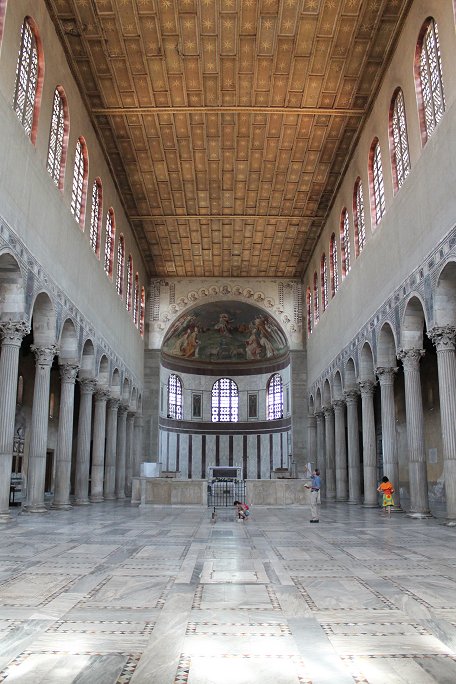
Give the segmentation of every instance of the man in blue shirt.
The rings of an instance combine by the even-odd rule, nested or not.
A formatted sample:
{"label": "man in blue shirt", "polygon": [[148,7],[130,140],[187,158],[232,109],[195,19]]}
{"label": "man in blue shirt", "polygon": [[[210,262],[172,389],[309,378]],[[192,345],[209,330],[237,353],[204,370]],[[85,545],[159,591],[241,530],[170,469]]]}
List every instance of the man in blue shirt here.
{"label": "man in blue shirt", "polygon": [[310,495],[311,518],[310,523],[319,523],[318,505],[320,502],[320,492],[321,484],[320,471],[316,468],[311,475],[311,486],[305,486],[311,490]]}

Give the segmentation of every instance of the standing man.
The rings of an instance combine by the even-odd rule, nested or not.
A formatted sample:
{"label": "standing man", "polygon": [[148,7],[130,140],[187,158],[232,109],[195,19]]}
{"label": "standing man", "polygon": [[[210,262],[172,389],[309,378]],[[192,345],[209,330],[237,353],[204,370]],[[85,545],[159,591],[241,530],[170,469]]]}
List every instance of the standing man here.
{"label": "standing man", "polygon": [[311,490],[310,495],[311,521],[310,519],[311,523],[319,523],[318,505],[320,502],[320,492],[321,484],[320,471],[316,468],[311,475],[311,486],[306,485],[306,488]]}

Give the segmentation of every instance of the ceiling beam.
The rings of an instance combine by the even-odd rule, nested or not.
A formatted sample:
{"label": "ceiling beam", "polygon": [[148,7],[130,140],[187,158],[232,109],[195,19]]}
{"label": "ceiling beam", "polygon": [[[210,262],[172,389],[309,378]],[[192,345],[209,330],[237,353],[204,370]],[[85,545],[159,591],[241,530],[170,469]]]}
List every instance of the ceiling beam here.
{"label": "ceiling beam", "polygon": [[255,106],[251,107],[247,106],[180,106],[158,107],[149,106],[145,107],[123,107],[95,108],[91,109],[91,113],[97,116],[122,115],[129,114],[160,114],[164,113],[173,114],[178,114],[201,113],[207,114],[218,113],[246,113],[289,114],[335,116],[354,116],[361,117],[365,115],[365,109],[351,109],[353,108],[342,109],[303,107],[295,107]]}
{"label": "ceiling beam", "polygon": [[288,221],[317,220],[323,220],[323,217],[319,217],[314,215],[306,215],[302,216],[290,215],[258,214],[253,215],[249,214],[245,215],[233,214],[200,214],[196,215],[190,214],[160,214],[158,215],[132,215],[128,216],[129,220],[134,222],[143,221],[151,221],[167,219],[180,220],[197,220],[218,219],[233,220],[237,219],[244,220],[256,220],[260,219]]}

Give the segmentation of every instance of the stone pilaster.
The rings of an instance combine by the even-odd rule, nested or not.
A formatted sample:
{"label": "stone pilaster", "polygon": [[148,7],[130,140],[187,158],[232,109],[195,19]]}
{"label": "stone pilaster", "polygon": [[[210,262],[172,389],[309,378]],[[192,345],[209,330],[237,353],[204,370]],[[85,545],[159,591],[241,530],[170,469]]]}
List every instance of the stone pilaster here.
{"label": "stone pilaster", "polygon": [[366,507],[377,507],[378,503],[377,486],[378,486],[377,477],[376,435],[375,430],[374,408],[373,399],[375,384],[372,380],[363,380],[358,383],[360,388],[362,407],[362,426],[363,448],[364,505]]}
{"label": "stone pilaster", "polygon": [[0,488],[0,522],[10,522],[12,518],[9,512],[10,478],[11,476],[17,390],[19,352],[24,336],[28,334],[30,330],[29,326],[23,321],[9,321],[0,323],[1,350],[0,361]]}
{"label": "stone pilaster", "polygon": [[50,372],[54,357],[58,352],[57,346],[53,345],[42,347],[32,345],[31,349],[35,353],[36,361],[34,390],[31,422],[27,480],[27,496],[25,509],[32,513],[46,513],[47,509],[44,503],[44,496],[49,409]]}
{"label": "stone pilaster", "polygon": [[346,501],[348,497],[348,481],[347,456],[345,426],[345,401],[339,399],[333,401],[334,414],[335,418],[335,467],[336,501]]}
{"label": "stone pilaster", "polygon": [[346,401],[347,409],[348,455],[348,492],[349,496],[348,501],[349,504],[361,504],[361,479],[360,464],[359,441],[358,404],[358,391],[355,389],[350,389],[344,393]]}
{"label": "stone pilaster", "polygon": [[326,492],[326,459],[325,436],[325,420],[323,410],[315,412],[317,427],[317,455],[316,460],[317,462],[316,467],[319,469],[321,477],[321,496],[325,498]]}
{"label": "stone pilaster", "polygon": [[144,420],[142,415],[137,413],[134,422],[134,439],[133,452],[134,456],[133,467],[133,477],[140,477],[140,466],[144,459],[143,448],[143,440]]}
{"label": "stone pilaster", "polygon": [[134,445],[134,428],[135,412],[127,412],[126,431],[126,470],[125,493],[127,497],[131,497],[132,489],[132,483],[134,455],[133,449]]}
{"label": "stone pilaster", "polygon": [[456,391],[456,364],[455,347],[456,327],[447,325],[446,326],[436,327],[429,331],[428,335],[436,347],[437,355],[440,405],[444,467],[445,487],[447,511],[447,516],[451,523],[456,521]]}
{"label": "stone pilaster", "polygon": [[58,509],[70,509],[71,463],[72,452],[73,434],[74,392],[76,378],[79,368],[78,364],[70,363],[64,363],[60,365],[61,384],[59,418],[55,467],[54,498],[52,507]]}
{"label": "stone pilaster", "polygon": [[311,464],[313,468],[317,467],[317,423],[316,418],[314,414],[309,414],[308,417],[308,459]]}
{"label": "stone pilaster", "polygon": [[96,383],[95,379],[85,378],[79,378],[80,396],[77,443],[75,482],[75,504],[80,505],[87,505],[90,503],[88,493],[89,495],[90,448],[91,428],[93,395],[96,389]]}
{"label": "stone pilaster", "polygon": [[395,504],[395,508],[400,508],[399,469],[397,450],[396,423],[394,389],[394,377],[397,371],[397,367],[376,367],[375,372],[380,381],[381,399],[382,446],[383,454],[383,471],[392,483],[395,489],[394,500]]}
{"label": "stone pilaster", "polygon": [[103,495],[104,485],[105,442],[106,432],[106,404],[110,395],[107,389],[100,387],[95,392],[95,404],[93,434],[91,480],[90,502],[95,503],[102,502],[104,499]]}
{"label": "stone pilaster", "polygon": [[410,517],[430,517],[428,494],[426,457],[424,435],[424,420],[420,374],[420,361],[425,351],[421,349],[405,349],[398,352],[398,357],[403,363],[405,387],[406,415],[410,492]]}
{"label": "stone pilaster", "polygon": [[126,464],[126,424],[128,407],[121,403],[118,409],[117,430],[116,458],[115,481],[115,494],[117,499],[125,499],[125,486]]}
{"label": "stone pilaster", "polygon": [[326,456],[326,499],[329,501],[334,501],[336,497],[335,474],[335,436],[334,413],[332,406],[326,406],[323,408],[325,420],[325,434]]}
{"label": "stone pilaster", "polygon": [[112,398],[108,400],[106,430],[106,448],[105,467],[104,500],[112,500],[116,498],[115,490],[116,474],[117,442],[117,429],[118,411],[120,404],[120,400]]}

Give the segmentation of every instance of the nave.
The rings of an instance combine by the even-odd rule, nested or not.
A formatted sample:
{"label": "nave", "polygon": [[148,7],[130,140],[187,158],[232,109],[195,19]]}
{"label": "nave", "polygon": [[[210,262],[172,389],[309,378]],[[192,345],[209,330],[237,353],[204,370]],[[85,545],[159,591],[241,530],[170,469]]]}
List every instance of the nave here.
{"label": "nave", "polygon": [[323,504],[319,525],[310,525],[307,506],[255,507],[247,523],[237,523],[231,510],[222,510],[214,525],[206,508],[147,506],[137,509],[123,502],[108,502],[88,507],[76,507],[69,511],[51,510],[48,515],[17,514],[16,524],[2,528],[0,555],[0,682],[27,684],[128,684],[310,684],[388,683],[449,684],[456,681],[456,530],[436,518],[413,520],[398,512],[385,518],[380,510],[338,503]]}

